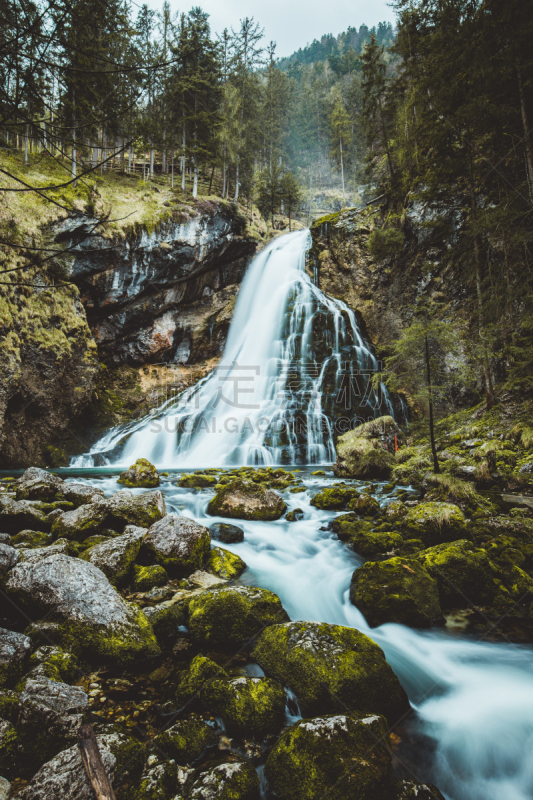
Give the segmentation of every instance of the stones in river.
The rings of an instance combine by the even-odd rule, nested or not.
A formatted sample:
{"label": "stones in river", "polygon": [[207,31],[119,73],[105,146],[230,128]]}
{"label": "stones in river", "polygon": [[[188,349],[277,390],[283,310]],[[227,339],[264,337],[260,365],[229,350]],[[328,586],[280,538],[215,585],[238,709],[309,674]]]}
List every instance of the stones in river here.
{"label": "stones in river", "polygon": [[428,627],[442,619],[437,584],[422,565],[415,560],[397,557],[379,562],[368,562],[353,573],[350,589],[350,601],[362,612],[371,628],[388,622],[407,625],[414,627]]}
{"label": "stones in river", "polygon": [[188,606],[188,626],[192,636],[197,642],[205,645],[225,647],[245,644],[262,631],[264,627],[287,621],[289,618],[282,606],[278,596],[268,590],[244,586],[221,586],[200,593],[191,597]]}
{"label": "stones in river", "polygon": [[157,488],[160,484],[160,480],[159,475],[154,465],[150,463],[147,459],[140,458],[124,472],[120,476],[117,482],[127,487],[134,488]]}
{"label": "stones in river", "polygon": [[260,634],[252,655],[266,673],[291,689],[296,695],[304,715],[339,712],[346,709],[383,714],[391,726],[409,709],[407,696],[379,646],[361,632],[348,627],[311,622],[289,622],[268,627]]}
{"label": "stones in river", "polygon": [[215,547],[211,549],[209,556],[204,565],[204,569],[209,572],[224,580],[230,580],[238,578],[244,571],[247,565],[239,556],[223,548]]}
{"label": "stones in river", "polygon": [[162,752],[177,763],[181,765],[193,762],[200,758],[207,748],[217,745],[218,737],[210,726],[198,720],[193,719],[189,720],[180,720],[154,738],[152,744],[152,750],[157,755]]}
{"label": "stones in river", "polygon": [[174,513],[167,515],[162,519],[151,526],[143,542],[143,551],[165,568],[169,575],[176,577],[186,577],[199,568],[210,554],[210,534],[208,529],[188,518]]}
{"label": "stones in river", "polygon": [[47,631],[53,641],[77,655],[82,655],[89,660],[108,660],[120,664],[158,654],[159,649],[147,618],[137,607],[123,600],[100,569],[83,560],[59,554],[55,554],[33,561],[21,561],[11,570],[5,583],[5,589],[11,597],[38,618],[47,614],[46,622],[32,625],[30,636],[37,636],[40,630]]}
{"label": "stones in river", "polygon": [[324,510],[343,510],[347,508],[351,500],[360,497],[359,491],[354,487],[347,486],[346,484],[338,484],[323,489],[313,497],[310,504],[315,507]]}
{"label": "stones in river", "polygon": [[208,505],[207,513],[213,516],[218,516],[249,520],[273,521],[281,518],[287,509],[286,504],[278,494],[270,489],[266,489],[252,481],[237,479],[226,485],[222,486]]}
{"label": "stones in river", "polygon": [[80,483],[64,483],[61,488],[60,496],[67,501],[73,503],[76,508],[83,505],[93,502],[97,502],[99,498],[103,498],[104,494],[102,489],[94,487],[88,484]]}
{"label": "stones in river", "polygon": [[0,687],[14,683],[22,674],[25,662],[31,650],[31,640],[23,634],[0,628]]}
{"label": "stones in river", "polygon": [[226,544],[241,543],[244,539],[244,532],[241,527],[226,523],[214,523],[209,528],[212,538]]}
{"label": "stones in river", "polygon": [[393,777],[391,752],[386,720],[381,716],[366,716],[358,714],[327,716],[301,720],[287,730],[274,746],[266,762],[265,771],[269,789],[283,800],[320,800],[326,797],[330,800],[376,800],[393,798]]}
{"label": "stones in river", "polygon": [[147,491],[139,495],[135,495],[125,488],[104,501],[104,506],[108,514],[107,523],[110,527],[122,531],[126,525],[134,525],[147,528],[167,515],[164,498],[160,490]]}
{"label": "stones in river", "polygon": [[289,522],[294,522],[301,521],[304,517],[304,513],[302,509],[296,508],[286,514],[285,519]]}
{"label": "stones in river", "polygon": [[277,681],[267,678],[238,677],[232,680],[217,679],[207,682],[202,692],[202,702],[218,716],[222,717],[229,733],[258,737],[262,737],[269,733],[278,733],[283,724],[285,708],[285,693],[282,686]]}

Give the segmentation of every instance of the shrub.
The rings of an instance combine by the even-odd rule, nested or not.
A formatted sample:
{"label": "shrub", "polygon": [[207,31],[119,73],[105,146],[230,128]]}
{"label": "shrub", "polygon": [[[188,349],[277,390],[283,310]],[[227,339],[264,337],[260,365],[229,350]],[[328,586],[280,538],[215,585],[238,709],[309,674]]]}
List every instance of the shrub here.
{"label": "shrub", "polygon": [[403,234],[400,230],[392,229],[375,229],[370,235],[368,241],[368,249],[375,260],[379,261],[395,255],[403,248],[404,242],[404,238]]}

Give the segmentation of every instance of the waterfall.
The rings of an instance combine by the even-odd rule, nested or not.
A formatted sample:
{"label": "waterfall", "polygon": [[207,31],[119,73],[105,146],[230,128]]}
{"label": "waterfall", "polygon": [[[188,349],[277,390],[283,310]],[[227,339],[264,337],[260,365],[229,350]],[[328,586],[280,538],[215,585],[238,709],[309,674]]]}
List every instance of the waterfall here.
{"label": "waterfall", "polygon": [[385,414],[395,414],[385,386],[372,387],[371,378],[378,369],[377,360],[360,334],[355,315],[342,301],[327,296],[315,285],[304,267],[311,240],[308,230],[276,238],[252,262],[240,290],[221,363],[212,373],[178,398],[167,401],[161,408],[133,424],[114,429],[96,444],[88,455],[73,459],[72,466],[81,467],[110,463],[124,466],[143,456],[158,466],[200,467],[245,464],[326,464],[335,460],[335,437],[366,420]]}

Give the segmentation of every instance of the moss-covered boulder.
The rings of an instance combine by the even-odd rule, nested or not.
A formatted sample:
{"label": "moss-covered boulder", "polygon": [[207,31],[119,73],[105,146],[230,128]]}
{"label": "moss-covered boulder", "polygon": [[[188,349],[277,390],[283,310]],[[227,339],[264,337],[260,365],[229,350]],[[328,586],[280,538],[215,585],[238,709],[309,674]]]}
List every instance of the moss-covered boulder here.
{"label": "moss-covered boulder", "polygon": [[203,722],[193,719],[188,720],[180,720],[159,734],[152,740],[151,749],[156,755],[162,752],[181,766],[189,764],[200,758],[207,748],[217,745],[218,737],[210,726]]}
{"label": "moss-covered boulder", "polygon": [[423,566],[413,559],[396,557],[380,562],[368,562],[353,573],[350,589],[350,600],[363,614],[371,627],[391,622],[407,625],[413,627],[426,627],[441,619],[438,586]]}
{"label": "moss-covered boulder", "polygon": [[71,511],[64,512],[52,523],[52,533],[54,537],[79,541],[83,541],[88,537],[94,535],[98,535],[107,517],[107,510],[103,504],[90,503],[81,506]]}
{"label": "moss-covered boulder", "polygon": [[157,756],[152,756],[148,761],[143,772],[135,792],[133,793],[132,800],[174,800],[177,788],[177,769],[175,760],[166,760],[159,763],[152,763],[165,757],[162,753]]}
{"label": "moss-covered boulder", "polygon": [[90,661],[104,660],[119,664],[127,664],[135,660],[157,655],[159,650],[153,631],[146,617],[138,607],[125,601],[109,582],[101,570],[86,561],[59,554],[55,554],[35,561],[22,561],[11,570],[5,583],[5,589],[10,597],[24,608],[29,615],[38,620],[46,614],[46,622],[33,624],[28,630],[28,636],[38,638],[39,631],[43,632],[65,649]]}
{"label": "moss-covered boulder", "polygon": [[186,517],[171,513],[152,525],[143,541],[143,552],[163,567],[173,577],[186,577],[199,568],[210,554],[210,536],[209,529]]}
{"label": "moss-covered boulder", "polygon": [[455,607],[466,607],[470,605],[490,604],[498,593],[498,585],[495,580],[493,568],[485,550],[477,548],[468,540],[459,540],[454,542],[437,545],[423,551],[415,557],[435,580],[438,586],[441,605],[445,609]]}
{"label": "moss-covered boulder", "polygon": [[223,548],[217,547],[213,547],[204,565],[204,570],[225,580],[230,580],[238,578],[244,571],[247,565],[239,556]]}
{"label": "moss-covered boulder", "polygon": [[389,742],[387,721],[381,716],[339,715],[300,720],[286,731],[272,749],[265,766],[265,774],[270,789],[283,800],[321,800],[326,797],[330,800],[391,800],[393,789],[392,755]]}
{"label": "moss-covered boulder", "polygon": [[369,494],[365,494],[350,501],[349,505],[349,509],[361,516],[368,517],[374,517],[380,513],[380,507],[378,501]]}
{"label": "moss-covered boulder", "polygon": [[25,530],[15,535],[11,539],[11,546],[20,550],[40,548],[45,546],[50,543],[52,539],[52,535],[44,532]]}
{"label": "moss-covered boulder", "polygon": [[347,542],[354,551],[362,556],[370,558],[379,554],[388,553],[399,549],[403,546],[404,541],[400,534],[393,531],[373,531],[371,522],[363,520],[341,522],[336,528],[337,536],[343,541]]}
{"label": "moss-covered boulder", "polygon": [[45,514],[33,506],[30,501],[16,501],[9,497],[5,496],[0,498],[0,531],[12,535],[16,534],[23,530],[31,530],[44,531],[48,530]]}
{"label": "moss-covered boulder", "polygon": [[164,499],[160,490],[147,491],[137,496],[125,488],[104,501],[104,506],[107,512],[106,525],[117,530],[122,531],[127,524],[147,528],[164,517],[167,513]]}
{"label": "moss-covered boulder", "polygon": [[168,574],[162,566],[158,565],[147,566],[133,565],[133,576],[132,587],[135,592],[143,592],[148,591],[153,588],[165,585],[168,581]]}
{"label": "moss-covered boulder", "polygon": [[162,641],[177,634],[178,628],[186,622],[186,614],[183,605],[169,601],[164,601],[152,607],[144,607],[144,614],[151,626],[158,641]]}
{"label": "moss-covered boulder", "polygon": [[215,476],[201,472],[197,472],[195,473],[182,475],[177,482],[177,485],[183,488],[213,488],[217,483],[217,479]]}
{"label": "moss-covered boulder", "polygon": [[354,487],[347,486],[346,484],[333,484],[335,485],[323,489],[314,496],[309,504],[322,510],[343,510],[347,508],[350,501],[359,498],[360,494],[358,490]]}
{"label": "moss-covered boulder", "polygon": [[253,656],[266,673],[294,691],[304,714],[332,713],[348,709],[385,714],[391,726],[409,707],[407,697],[397,678],[388,664],[381,648],[359,631],[347,627],[311,622],[292,622],[272,626],[263,631],[253,651]]}
{"label": "moss-covered boulder", "polygon": [[254,737],[262,737],[269,733],[278,733],[283,724],[285,707],[285,694],[282,686],[275,679],[240,677],[232,680],[215,679],[209,682],[202,691],[202,702],[218,716],[222,717],[229,733]]}
{"label": "moss-covered boulder", "polygon": [[139,552],[142,540],[146,535],[146,529],[129,526],[128,532],[120,536],[115,537],[89,548],[81,554],[81,558],[85,559],[100,569],[114,586],[122,586],[128,579],[133,564]]}
{"label": "moss-covered boulder", "polygon": [[197,655],[191,662],[188,669],[181,677],[177,691],[177,698],[179,703],[184,706],[189,706],[196,701],[199,702],[203,696],[202,692],[207,689],[212,682],[217,680],[228,681],[229,677],[223,668],[210,659],[201,655]]}
{"label": "moss-covered boulder", "polygon": [[296,522],[300,521],[304,519],[304,511],[300,508],[296,508],[287,513],[284,519],[289,522]]}
{"label": "moss-covered boulder", "polygon": [[[18,741],[16,729],[11,722],[0,718],[0,775],[11,778],[16,776],[16,763],[18,752]],[[6,799],[10,796],[7,794]]]}
{"label": "moss-covered boulder", "polygon": [[212,538],[226,544],[239,543],[244,540],[244,531],[240,527],[226,523],[214,523],[209,528]]}
{"label": "moss-covered boulder", "polygon": [[190,598],[188,609],[189,613],[188,625],[193,638],[204,645],[226,647],[242,646],[251,640],[266,626],[276,625],[289,619],[277,595],[264,589],[242,586],[220,586],[200,593]]}
{"label": "moss-covered boulder", "polygon": [[64,482],[60,477],[43,469],[34,467],[30,467],[24,472],[22,476],[15,481],[13,485],[16,491],[16,500],[35,500],[47,502],[52,502],[61,491]]}
{"label": "moss-covered boulder", "polygon": [[394,464],[393,445],[395,436],[400,437],[402,433],[391,416],[385,416],[363,424],[341,436],[337,442],[337,460],[334,466],[334,473],[341,477],[352,477],[364,480],[389,480],[392,474],[392,468]]}
{"label": "moss-covered boulder", "polygon": [[0,688],[6,686],[14,684],[22,674],[31,649],[31,640],[23,634],[0,628]]}
{"label": "moss-covered boulder", "polygon": [[192,785],[189,795],[190,800],[260,800],[260,782],[256,771],[251,763],[234,757],[233,761],[202,769]]}
{"label": "moss-covered boulder", "polygon": [[207,507],[207,513],[213,516],[217,516],[249,520],[255,520],[272,521],[281,518],[287,510],[286,502],[275,492],[251,481],[238,479],[220,488]]}
{"label": "moss-covered boulder", "polygon": [[11,547],[10,545],[1,543],[0,546],[0,577],[14,566],[21,559],[21,554],[18,549]]}
{"label": "moss-covered boulder", "polygon": [[129,488],[157,488],[160,484],[159,475],[154,465],[150,463],[147,459],[140,458],[124,472],[120,474],[120,476],[117,482]]}
{"label": "moss-covered boulder", "polygon": [[53,646],[44,646],[37,649],[30,658],[28,665],[30,669],[28,676],[34,678],[41,676],[60,682],[71,683],[80,675],[80,669],[78,659],[70,653],[64,651],[62,648]]}
{"label": "moss-covered boulder", "polygon": [[67,482],[62,485],[60,494],[57,496],[67,501],[72,503],[75,508],[93,502],[97,502],[104,497],[104,493],[102,489],[87,484],[74,482]]}
{"label": "moss-covered boulder", "polygon": [[408,534],[407,538],[418,538],[425,542],[427,546],[454,540],[468,529],[464,514],[458,506],[452,503],[442,502],[423,502],[410,509],[402,521],[402,529]]}

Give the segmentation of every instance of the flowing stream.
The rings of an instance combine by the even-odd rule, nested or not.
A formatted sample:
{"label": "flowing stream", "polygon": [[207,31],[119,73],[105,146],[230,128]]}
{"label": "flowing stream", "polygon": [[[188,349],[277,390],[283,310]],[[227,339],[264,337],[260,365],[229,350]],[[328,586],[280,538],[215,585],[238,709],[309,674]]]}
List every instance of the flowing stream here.
{"label": "flowing stream", "polygon": [[[74,467],[92,467],[97,457],[116,466],[128,465],[141,455],[160,466],[202,468],[232,464],[329,464],[334,459],[333,426],[336,418],[368,418],[392,412],[392,402],[384,390],[374,391],[362,379],[376,367],[376,360],[360,334],[354,314],[340,301],[326,297],[313,283],[305,271],[305,255],[309,245],[309,232],[301,232],[276,239],[253,262],[240,291],[221,367],[185,395],[135,424],[109,432],[87,455],[72,461]],[[300,522],[238,522],[245,531],[244,543],[228,546],[249,565],[241,581],[276,591],[292,619],[314,620],[356,627],[371,636],[381,647],[406,689],[415,712],[405,725],[397,754],[404,776],[433,781],[450,800],[530,800],[533,796],[533,653],[529,647],[485,642],[441,630],[422,632],[391,624],[370,630],[361,614],[348,600],[351,572],[364,561],[323,528],[333,514],[310,507],[310,498],[328,479],[314,478],[302,471],[309,492],[284,496],[290,508],[300,507],[306,514]],[[204,514],[212,492],[197,492],[175,487],[168,478],[162,485],[168,508],[208,525],[217,520]],[[114,478],[100,478],[108,494],[120,488]],[[346,380],[360,389],[348,401],[342,384]],[[381,503],[390,501],[379,486],[375,493]]]}

